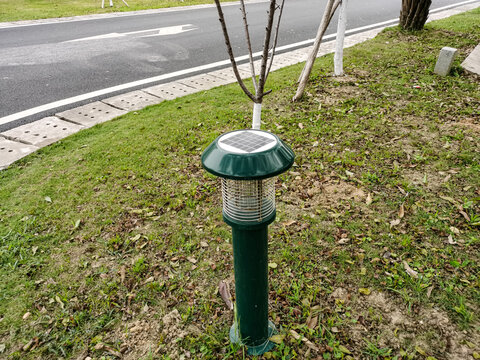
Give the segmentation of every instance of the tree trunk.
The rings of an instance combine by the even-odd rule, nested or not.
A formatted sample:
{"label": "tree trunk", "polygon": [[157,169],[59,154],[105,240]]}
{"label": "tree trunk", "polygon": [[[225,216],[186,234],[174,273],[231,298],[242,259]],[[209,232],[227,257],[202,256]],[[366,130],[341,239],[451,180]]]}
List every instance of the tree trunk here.
{"label": "tree trunk", "polygon": [[422,30],[427,19],[429,14],[429,10],[432,0],[402,0],[402,8],[400,14],[400,27],[405,30],[411,31],[418,30]]}
{"label": "tree trunk", "polygon": [[340,7],[337,29],[336,44],[336,48],[334,58],[334,72],[335,76],[341,76],[344,74],[343,69],[343,52],[345,35],[347,19],[347,6],[348,0],[342,0]]}
{"label": "tree trunk", "polygon": [[303,95],[304,91],[312,70],[324,34],[331,20],[336,9],[340,5],[341,0],[328,0],[320,25],[318,29],[316,37],[311,51],[308,57],[299,79],[299,84],[295,95],[292,100],[295,101],[299,100]]}

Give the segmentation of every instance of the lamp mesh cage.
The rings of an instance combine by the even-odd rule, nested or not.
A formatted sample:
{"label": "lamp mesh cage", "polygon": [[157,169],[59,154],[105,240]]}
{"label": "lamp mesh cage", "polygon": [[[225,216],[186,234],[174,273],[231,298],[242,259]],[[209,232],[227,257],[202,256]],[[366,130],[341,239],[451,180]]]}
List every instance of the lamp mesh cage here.
{"label": "lamp mesh cage", "polygon": [[231,219],[241,222],[261,222],[275,211],[275,182],[276,176],[261,180],[235,180],[222,178],[223,211]]}

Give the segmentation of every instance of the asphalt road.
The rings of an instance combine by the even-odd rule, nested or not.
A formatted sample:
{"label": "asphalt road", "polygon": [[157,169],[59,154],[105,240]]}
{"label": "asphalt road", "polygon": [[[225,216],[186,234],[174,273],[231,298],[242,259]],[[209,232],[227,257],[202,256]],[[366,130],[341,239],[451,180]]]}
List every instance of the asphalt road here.
{"label": "asphalt road", "polygon": [[[207,7],[188,10],[170,11],[144,15],[136,15],[18,27],[0,29],[0,118],[45,104],[101,89],[228,59],[215,7]],[[291,44],[314,38],[326,0],[286,0],[279,39],[279,46]],[[398,18],[401,0],[349,0],[347,30],[367,25]],[[247,4],[250,31],[255,51],[260,51],[263,40],[268,1],[258,1]],[[226,5],[224,9],[236,56],[245,55],[244,34],[239,8],[235,5]],[[0,124],[0,130],[4,130],[51,115],[59,111],[82,103],[75,103],[30,115],[6,124]],[[432,9],[461,2],[452,0],[433,0]],[[336,28],[336,18],[326,33],[334,33]]]}

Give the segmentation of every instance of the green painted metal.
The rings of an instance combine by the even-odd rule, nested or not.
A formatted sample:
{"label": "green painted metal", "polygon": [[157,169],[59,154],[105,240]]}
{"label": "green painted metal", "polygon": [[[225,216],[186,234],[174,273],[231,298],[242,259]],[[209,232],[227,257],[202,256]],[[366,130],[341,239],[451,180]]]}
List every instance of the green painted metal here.
{"label": "green painted metal", "polygon": [[[234,153],[226,151],[218,146],[218,140],[223,134],[219,137],[211,144],[207,148],[202,155],[202,166],[209,172],[217,176],[230,179],[242,180],[265,179],[282,173],[292,166],[294,161],[294,154],[290,147],[275,135],[268,133],[277,139],[277,144],[272,148],[263,152],[251,153]],[[259,130],[251,130],[259,132]]]}
{"label": "green painted metal", "polygon": [[233,338],[232,341],[238,341],[247,346],[249,353],[258,355],[260,350],[270,349],[274,345],[268,340],[273,330],[269,327],[268,314],[268,224],[264,222],[263,226],[259,226],[254,229],[247,229],[233,225],[232,227],[235,279],[236,309],[236,318],[233,327],[233,334],[239,334],[237,339]]}

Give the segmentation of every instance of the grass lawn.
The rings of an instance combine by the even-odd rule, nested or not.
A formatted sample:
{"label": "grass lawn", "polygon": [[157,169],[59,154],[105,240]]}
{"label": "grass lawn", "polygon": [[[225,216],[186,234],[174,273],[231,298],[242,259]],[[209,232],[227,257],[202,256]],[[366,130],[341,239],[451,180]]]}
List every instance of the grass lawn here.
{"label": "grass lawn", "polygon": [[162,8],[191,5],[206,4],[211,2],[204,0],[126,0],[128,7],[120,0],[113,0],[113,7],[109,7],[109,0],[105,0],[105,9],[101,8],[102,0],[5,0],[0,0],[0,22],[23,20],[40,19],[81,15],[131,11]]}
{"label": "grass lawn", "polygon": [[[423,32],[407,33],[390,28],[373,40],[345,50],[345,77],[332,78],[332,55],[318,59],[303,101],[292,103],[301,64],[271,74],[268,86],[274,89],[264,105],[264,128],[278,134],[297,153],[294,168],[277,179],[278,218],[270,227],[270,316],[280,330],[277,347],[264,359],[478,359],[480,355],[480,93],[479,78],[462,71],[459,64],[480,40],[479,10],[429,24]],[[243,350],[229,345],[228,331],[234,317],[217,292],[219,281],[226,280],[234,290],[230,228],[221,219],[220,182],[201,169],[200,153],[221,132],[250,126],[251,105],[236,84],[155,105],[81,132],[27,157],[0,173],[0,358],[19,359],[236,359],[244,357]],[[438,52],[444,45],[460,49],[451,76],[441,77],[432,74]]]}

